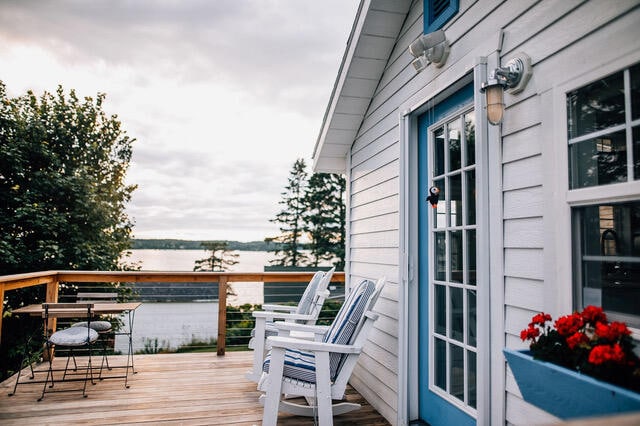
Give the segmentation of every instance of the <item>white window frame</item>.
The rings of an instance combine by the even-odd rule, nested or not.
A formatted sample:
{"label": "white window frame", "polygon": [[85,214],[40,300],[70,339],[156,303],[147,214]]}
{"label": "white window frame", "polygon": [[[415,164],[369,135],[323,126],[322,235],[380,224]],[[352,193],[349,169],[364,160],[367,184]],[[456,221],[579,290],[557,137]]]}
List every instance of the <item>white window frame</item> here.
{"label": "white window frame", "polygon": [[[545,204],[545,306],[554,317],[567,314],[578,306],[575,278],[579,271],[574,271],[573,258],[574,249],[572,235],[572,208],[605,203],[616,203],[640,200],[640,180],[634,181],[631,175],[627,182],[569,190],[569,157],[568,120],[566,103],[567,93],[585,86],[593,82],[631,67],[640,61],[640,54],[622,57],[604,64],[595,62],[592,69],[553,87],[549,92],[540,95],[552,102],[553,107],[542,111],[542,134],[553,135],[543,141],[543,156],[552,173],[547,173],[544,180],[545,198],[550,201]],[[640,339],[640,329],[632,329],[633,338]]]}

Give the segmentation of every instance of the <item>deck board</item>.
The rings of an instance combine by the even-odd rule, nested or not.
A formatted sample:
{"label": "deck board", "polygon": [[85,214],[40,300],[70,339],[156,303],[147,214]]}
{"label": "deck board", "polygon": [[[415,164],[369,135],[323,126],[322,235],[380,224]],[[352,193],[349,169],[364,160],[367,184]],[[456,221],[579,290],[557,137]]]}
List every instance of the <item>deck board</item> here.
{"label": "deck board", "polygon": [[[256,385],[243,377],[252,364],[251,352],[230,352],[221,358],[212,353],[136,355],[135,361],[138,374],[129,376],[130,389],[125,389],[123,379],[103,380],[87,387],[88,398],[82,398],[79,382],[60,384],[79,391],[59,393],[47,393],[41,403],[37,401],[43,386],[35,384],[19,385],[16,395],[9,397],[8,393],[13,389],[14,379],[10,379],[0,384],[0,425],[48,424],[84,424],[89,425],[124,424],[241,425],[256,425],[261,423],[262,407],[258,402],[259,393],[256,389]],[[345,399],[364,405],[360,410],[335,417],[333,422],[337,425],[363,424],[370,425],[389,425],[387,421],[368,404],[356,391],[349,387]],[[279,425],[313,425],[313,419],[283,414],[279,414]],[[125,358],[121,356],[109,357],[112,364],[123,364]],[[57,367],[62,368],[63,358],[56,358]]]}

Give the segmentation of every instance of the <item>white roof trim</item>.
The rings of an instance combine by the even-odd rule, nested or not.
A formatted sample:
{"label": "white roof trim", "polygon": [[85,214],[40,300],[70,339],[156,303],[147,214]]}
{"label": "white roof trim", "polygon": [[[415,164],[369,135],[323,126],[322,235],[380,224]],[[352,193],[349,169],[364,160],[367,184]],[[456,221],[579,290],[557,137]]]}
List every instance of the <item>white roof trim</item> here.
{"label": "white roof trim", "polygon": [[346,156],[355,139],[365,114],[384,71],[411,4],[411,0],[362,0],[359,6],[327,108],[323,120],[313,153],[313,170],[317,172],[346,173]]}

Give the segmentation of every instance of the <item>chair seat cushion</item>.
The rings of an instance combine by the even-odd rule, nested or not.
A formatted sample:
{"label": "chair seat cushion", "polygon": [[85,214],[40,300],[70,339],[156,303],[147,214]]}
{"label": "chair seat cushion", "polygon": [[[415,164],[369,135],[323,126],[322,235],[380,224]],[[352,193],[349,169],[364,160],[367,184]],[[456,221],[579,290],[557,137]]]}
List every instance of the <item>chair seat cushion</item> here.
{"label": "chair seat cushion", "polygon": [[58,331],[52,334],[49,339],[49,342],[55,345],[66,346],[83,346],[95,342],[98,338],[98,332],[92,329],[88,329],[87,327],[69,327],[69,328]]}
{"label": "chair seat cushion", "polygon": [[[316,383],[315,364],[315,356],[310,352],[294,350],[286,350],[283,373],[283,377],[287,377],[311,383]],[[263,371],[268,373],[269,371],[271,356],[271,351],[269,351],[263,364]]]}
{"label": "chair seat cushion", "polygon": [[[90,324],[90,328],[100,333],[101,332],[105,332],[111,330],[112,326],[110,322],[108,321],[91,321]],[[71,327],[87,327],[88,323],[85,321],[81,322],[78,322],[71,325]]]}

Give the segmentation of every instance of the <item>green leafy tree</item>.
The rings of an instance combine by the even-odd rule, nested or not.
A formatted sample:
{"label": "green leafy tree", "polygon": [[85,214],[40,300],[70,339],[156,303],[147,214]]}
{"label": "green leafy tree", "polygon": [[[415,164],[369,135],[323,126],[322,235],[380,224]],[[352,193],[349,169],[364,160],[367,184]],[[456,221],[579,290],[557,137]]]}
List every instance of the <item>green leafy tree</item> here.
{"label": "green leafy tree", "polygon": [[207,271],[218,272],[227,271],[229,267],[239,263],[236,259],[239,255],[229,250],[227,241],[207,241],[200,244],[208,252],[208,257],[200,260],[196,260],[195,264],[194,271]]}
{"label": "green leafy tree", "polygon": [[[25,95],[15,98],[8,98],[5,84],[0,81],[0,275],[35,271],[64,269],[111,270],[128,269],[121,261],[121,254],[129,248],[133,225],[124,208],[136,186],[125,184],[125,176],[131,157],[133,140],[126,135],[115,115],[109,116],[103,110],[104,94],[98,94],[95,99],[88,97],[80,100],[73,89],[66,95],[61,86],[54,94],[46,92],[38,98],[31,90]],[[44,297],[43,285],[5,293],[5,307],[16,307],[23,303],[40,303]],[[4,336],[20,336],[21,330],[4,333],[0,365],[9,369],[15,364],[6,360],[7,348],[17,346]],[[4,327],[12,326],[12,318],[5,318]],[[62,294],[70,290],[62,286]]]}
{"label": "green leafy tree", "polygon": [[298,159],[294,164],[289,176],[285,189],[281,194],[283,199],[278,203],[285,207],[270,222],[279,224],[281,233],[278,237],[264,239],[268,242],[275,242],[279,243],[272,250],[278,258],[270,262],[278,265],[287,266],[300,266],[304,264],[306,260],[306,256],[301,250],[302,248],[301,237],[304,231],[304,215],[306,207],[304,201],[304,197],[308,175],[304,159]]}
{"label": "green leafy tree", "polygon": [[309,180],[304,199],[305,205],[305,230],[310,237],[311,265],[317,267],[321,261],[334,261],[334,265],[339,270],[344,270],[345,256],[345,213],[346,209],[344,197],[346,185],[345,178],[338,174],[314,173]]}

